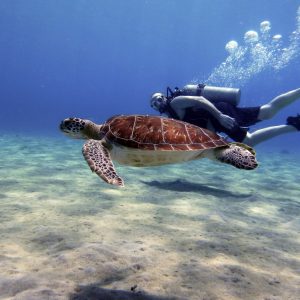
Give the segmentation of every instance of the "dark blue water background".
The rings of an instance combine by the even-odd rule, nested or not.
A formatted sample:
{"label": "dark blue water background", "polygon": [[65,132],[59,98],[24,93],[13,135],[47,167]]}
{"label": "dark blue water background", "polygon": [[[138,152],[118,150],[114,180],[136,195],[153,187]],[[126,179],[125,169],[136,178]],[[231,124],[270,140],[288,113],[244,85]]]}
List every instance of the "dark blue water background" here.
{"label": "dark blue water background", "polygon": [[[114,114],[155,113],[149,106],[149,98],[152,93],[158,91],[165,91],[166,86],[181,86],[196,78],[205,79],[227,56],[224,44],[233,39],[242,42],[244,33],[250,29],[258,31],[260,22],[268,19],[272,25],[272,34],[280,33],[285,41],[296,26],[296,14],[300,1],[292,0],[225,0],[63,0],[0,0],[0,115],[2,132],[36,132],[48,134],[59,134],[57,129],[60,119],[71,116],[89,118],[100,123]],[[252,77],[242,88],[242,104],[261,104],[271,99],[278,94],[300,86],[300,63],[299,58],[289,63],[287,67],[278,72],[266,71]],[[286,116],[300,111],[300,101],[287,109],[265,125],[285,123]],[[299,145],[299,135],[295,134],[278,138],[273,142]]]}

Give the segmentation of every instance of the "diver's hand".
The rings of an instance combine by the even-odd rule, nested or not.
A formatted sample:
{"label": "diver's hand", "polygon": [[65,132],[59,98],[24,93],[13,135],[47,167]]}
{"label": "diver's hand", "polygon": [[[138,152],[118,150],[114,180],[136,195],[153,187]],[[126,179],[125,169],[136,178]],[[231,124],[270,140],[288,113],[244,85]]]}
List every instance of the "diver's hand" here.
{"label": "diver's hand", "polygon": [[235,119],[227,115],[223,114],[221,114],[219,118],[219,121],[222,126],[228,129],[232,129],[235,125],[236,123]]}

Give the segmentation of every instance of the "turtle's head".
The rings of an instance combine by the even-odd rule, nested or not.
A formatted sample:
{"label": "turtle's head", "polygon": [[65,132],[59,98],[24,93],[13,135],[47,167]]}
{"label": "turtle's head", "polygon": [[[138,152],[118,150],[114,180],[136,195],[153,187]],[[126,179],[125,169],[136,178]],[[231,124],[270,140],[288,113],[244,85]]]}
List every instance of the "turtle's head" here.
{"label": "turtle's head", "polygon": [[78,118],[67,118],[62,121],[59,127],[62,132],[68,136],[73,138],[80,139],[85,139],[90,138],[89,135],[89,130],[87,130],[93,123],[91,121]]}

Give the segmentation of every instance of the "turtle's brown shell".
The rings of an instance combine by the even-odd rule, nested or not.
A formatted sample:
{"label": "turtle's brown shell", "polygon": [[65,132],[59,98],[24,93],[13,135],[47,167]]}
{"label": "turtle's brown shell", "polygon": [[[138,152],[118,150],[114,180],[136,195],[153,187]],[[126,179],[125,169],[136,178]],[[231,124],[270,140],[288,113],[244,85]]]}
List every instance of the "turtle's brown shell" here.
{"label": "turtle's brown shell", "polygon": [[228,145],[228,142],[218,135],[210,131],[182,121],[158,116],[136,115],[121,115],[110,118],[102,127],[101,134],[103,134],[108,142],[118,144],[130,148],[145,150],[174,151],[181,151],[202,150],[220,147]]}

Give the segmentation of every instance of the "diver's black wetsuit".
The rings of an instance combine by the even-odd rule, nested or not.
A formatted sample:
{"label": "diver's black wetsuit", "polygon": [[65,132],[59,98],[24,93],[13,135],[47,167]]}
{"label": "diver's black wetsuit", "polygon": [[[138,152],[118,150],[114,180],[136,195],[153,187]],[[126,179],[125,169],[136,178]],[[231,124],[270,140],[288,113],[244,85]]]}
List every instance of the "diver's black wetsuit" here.
{"label": "diver's black wetsuit", "polygon": [[[231,129],[226,128],[219,123],[220,122],[205,109],[191,108],[187,108],[183,119],[181,120],[195,125],[204,128],[208,128],[208,121],[210,121],[214,128],[216,132],[223,132],[236,142],[242,142],[246,136],[248,129],[248,127],[254,125],[259,122],[258,117],[260,107],[248,107],[240,108],[235,106],[230,103],[226,102],[218,102],[213,105],[224,114],[229,116],[235,119],[236,125]],[[170,116],[175,119],[180,119],[170,105],[171,100],[167,105],[166,110]]]}

